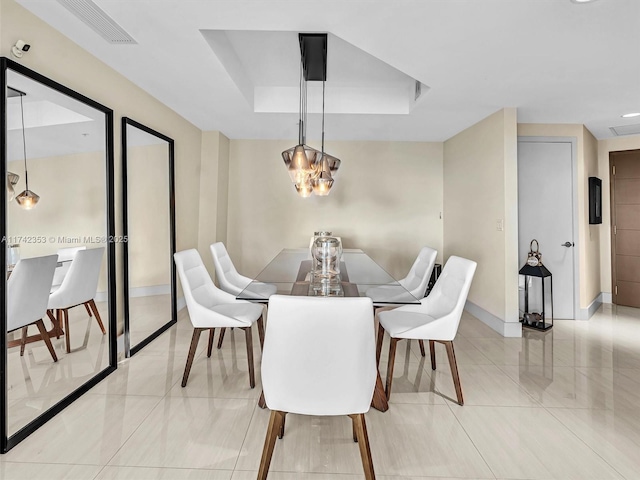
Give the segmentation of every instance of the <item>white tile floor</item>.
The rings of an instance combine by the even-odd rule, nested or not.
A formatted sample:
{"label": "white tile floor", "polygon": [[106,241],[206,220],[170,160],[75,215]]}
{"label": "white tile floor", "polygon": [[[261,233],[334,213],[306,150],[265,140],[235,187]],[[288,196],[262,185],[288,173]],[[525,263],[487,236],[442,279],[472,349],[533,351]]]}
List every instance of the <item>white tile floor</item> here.
{"label": "white tile floor", "polygon": [[[512,479],[573,479],[640,478],[640,310],[606,305],[589,322],[559,321],[549,333],[526,332],[523,339],[504,339],[476,319],[465,314],[455,343],[466,404],[462,408],[452,401],[455,395],[443,347],[438,350],[438,371],[432,372],[428,359],[421,358],[416,344],[399,343],[390,408],[386,414],[373,410],[366,415],[377,478],[389,480],[435,478]],[[228,332],[223,348],[207,360],[204,335],[186,389],[180,383],[192,330],[184,309],[178,324],[131,359],[119,365],[118,371],[0,459],[0,479],[144,479],[247,480],[256,478],[269,412],[256,406],[260,391],[259,368],[256,389],[249,389],[243,335]],[[285,438],[277,442],[269,478],[273,480],[355,480],[363,478],[357,444],[352,443],[350,419],[288,416]],[[385,376],[386,355],[382,355],[381,368]]]}

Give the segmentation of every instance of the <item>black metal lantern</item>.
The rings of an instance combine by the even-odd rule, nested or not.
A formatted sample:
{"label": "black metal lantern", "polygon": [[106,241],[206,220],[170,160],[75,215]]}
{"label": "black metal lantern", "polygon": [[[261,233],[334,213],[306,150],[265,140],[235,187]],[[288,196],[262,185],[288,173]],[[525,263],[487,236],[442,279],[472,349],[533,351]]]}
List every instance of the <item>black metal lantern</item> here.
{"label": "black metal lantern", "polygon": [[[525,276],[524,299],[524,311],[523,316],[520,320],[525,327],[545,331],[553,327],[553,286],[552,273],[542,264],[541,255],[538,251],[537,244],[537,240],[531,241],[531,251],[527,263],[520,269],[519,273]],[[529,277],[539,278],[541,283],[541,313],[529,312]],[[547,322],[545,307],[547,300],[545,293],[545,284],[548,277],[549,289],[548,288],[551,311],[550,322]],[[533,242],[536,241],[536,252],[533,251]]]}

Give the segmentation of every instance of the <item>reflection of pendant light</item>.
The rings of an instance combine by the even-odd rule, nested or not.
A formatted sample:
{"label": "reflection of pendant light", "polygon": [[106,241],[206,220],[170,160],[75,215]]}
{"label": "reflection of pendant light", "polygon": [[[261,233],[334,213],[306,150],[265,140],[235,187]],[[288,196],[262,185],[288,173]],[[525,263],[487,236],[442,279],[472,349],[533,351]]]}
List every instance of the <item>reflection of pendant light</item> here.
{"label": "reflection of pendant light", "polygon": [[7,200],[8,202],[12,201],[15,197],[15,190],[14,188],[19,180],[20,176],[12,172],[7,171]]}
{"label": "reflection of pendant light", "polygon": [[[341,161],[324,153],[324,83],[326,79],[327,34],[299,34],[299,39],[301,51],[300,78],[299,119],[299,134],[298,145],[283,152],[282,155],[292,181],[299,195],[306,198],[313,193],[323,196],[328,194],[333,184],[333,177]],[[309,80],[323,81],[322,140],[322,152],[318,151],[306,145],[307,95],[307,84]]]}
{"label": "reflection of pendant light", "polygon": [[25,190],[16,197],[17,203],[23,208],[29,210],[36,206],[40,197],[29,189],[28,182],[27,159],[26,147],[25,130],[24,118],[23,99],[24,93],[20,92],[20,101],[21,111],[22,127],[23,147],[25,171]]}

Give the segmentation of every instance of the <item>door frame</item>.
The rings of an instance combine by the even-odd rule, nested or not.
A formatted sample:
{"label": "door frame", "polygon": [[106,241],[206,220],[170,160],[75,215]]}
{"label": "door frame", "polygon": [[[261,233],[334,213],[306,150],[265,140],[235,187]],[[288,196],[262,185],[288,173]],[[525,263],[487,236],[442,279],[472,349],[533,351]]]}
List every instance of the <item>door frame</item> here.
{"label": "door frame", "polygon": [[[557,143],[570,144],[571,148],[571,159],[572,181],[571,189],[572,203],[572,230],[574,247],[573,248],[573,262],[574,266],[573,273],[574,298],[573,305],[573,319],[578,320],[583,319],[582,311],[580,308],[580,256],[579,254],[581,246],[579,239],[579,225],[578,190],[577,192],[578,180],[577,149],[577,138],[568,136],[517,136],[518,145],[521,143]],[[518,248],[520,239],[518,234]],[[518,202],[520,201],[518,196]],[[585,316],[585,319],[589,318]]]}
{"label": "door frame", "polygon": [[617,222],[615,210],[615,177],[613,173],[613,156],[629,153],[640,152],[640,149],[632,149],[609,151],[609,162],[608,166],[609,172],[609,184],[610,220],[609,230],[610,240],[611,270],[611,303],[617,305],[617,299],[616,282],[617,278],[616,263],[616,238],[615,229]]}

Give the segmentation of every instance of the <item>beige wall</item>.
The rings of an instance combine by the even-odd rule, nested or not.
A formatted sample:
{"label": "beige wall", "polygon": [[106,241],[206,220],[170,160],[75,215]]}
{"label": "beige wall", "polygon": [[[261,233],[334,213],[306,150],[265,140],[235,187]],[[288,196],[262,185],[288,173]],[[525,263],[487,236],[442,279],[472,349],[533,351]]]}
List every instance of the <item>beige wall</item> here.
{"label": "beige wall", "polygon": [[[195,246],[198,240],[199,203],[195,199],[199,198],[200,180],[201,131],[176,113],[63,35],[11,0],[0,0],[2,15],[0,19],[0,55],[10,57],[10,48],[17,39],[25,39],[33,48],[18,62],[103,104],[114,110],[114,123],[116,219],[117,233],[121,233],[121,203],[122,185],[121,181],[120,120],[121,116],[128,116],[174,139],[176,151],[176,225],[178,250]],[[116,253],[121,256],[121,247]],[[122,265],[119,259],[116,265]],[[122,314],[119,308],[119,319]]]}
{"label": "beige wall", "polygon": [[598,141],[598,177],[602,179],[602,218],[603,222],[600,228],[600,258],[601,262],[600,277],[601,288],[604,293],[612,294],[611,248],[611,214],[610,191],[610,183],[611,179],[609,165],[609,153],[615,151],[619,151],[640,149],[640,134],[631,136],[617,137]]}
{"label": "beige wall", "polygon": [[[28,164],[29,170],[29,187],[41,197],[36,207],[31,210],[24,210],[14,201],[7,204],[7,234],[12,237],[26,237],[31,239],[16,240],[20,245],[20,257],[25,258],[54,254],[58,249],[83,245],[89,248],[105,247],[106,243],[94,237],[106,237],[105,165],[103,152],[94,152],[57,157],[30,159]],[[24,173],[23,161],[8,162],[8,169],[17,173],[22,177]],[[106,253],[98,287],[99,292],[106,291]],[[16,195],[24,189],[24,182],[21,178]],[[96,242],[86,241],[85,237],[93,237]]]}
{"label": "beige wall", "polygon": [[168,144],[162,144],[127,148],[128,255],[129,259],[129,288],[171,285],[171,280],[169,194]]}
{"label": "beige wall", "polygon": [[[586,310],[599,296],[601,291],[601,231],[605,225],[589,225],[588,182],[588,176],[599,176],[598,151],[598,142],[593,136],[583,125],[571,124],[518,124],[518,136],[563,137],[574,137],[576,141],[577,182],[578,221],[579,272],[580,276],[579,285],[579,305],[581,310]],[[582,318],[588,314],[584,311],[575,313],[577,318]],[[607,193],[603,192],[603,197]]]}
{"label": "beige wall", "polygon": [[[508,336],[520,336],[518,320],[517,195],[517,130],[516,109],[508,108],[499,111],[444,142],[444,233],[445,257],[455,255],[475,260],[478,265],[468,300],[491,316],[485,320],[493,328]],[[496,223],[501,220],[505,226],[503,231],[498,230]]]}
{"label": "beige wall", "polygon": [[422,246],[428,245],[442,252],[442,144],[411,142],[328,142],[326,150],[343,160],[332,191],[328,197],[300,198],[295,191],[281,157],[281,152],[291,147],[291,141],[230,140],[227,236],[229,252],[241,273],[248,276],[256,275],[284,247],[308,247],[310,237],[316,230],[328,230],[342,237],[344,248],[362,248],[393,275],[401,277],[406,274]]}
{"label": "beige wall", "polygon": [[200,183],[200,210],[198,243],[197,247],[204,262],[212,277],[215,278],[215,271],[209,246],[217,241],[227,242],[227,224],[229,177],[229,151],[230,143],[229,139],[219,132],[215,131],[209,132],[203,132],[202,143],[202,160]]}

